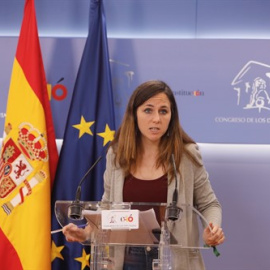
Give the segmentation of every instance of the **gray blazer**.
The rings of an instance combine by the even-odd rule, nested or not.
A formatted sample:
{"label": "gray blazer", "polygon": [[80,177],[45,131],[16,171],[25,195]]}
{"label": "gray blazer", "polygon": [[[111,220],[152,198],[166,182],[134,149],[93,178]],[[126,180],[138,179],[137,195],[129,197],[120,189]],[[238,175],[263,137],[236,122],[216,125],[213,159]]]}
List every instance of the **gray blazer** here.
{"label": "gray blazer", "polygon": [[[193,206],[205,217],[207,221],[212,222],[221,226],[221,219],[222,213],[221,206],[216,197],[212,188],[206,171],[203,165],[201,156],[198,145],[194,144],[190,144],[186,146],[188,151],[197,159],[202,166],[196,166],[187,156],[183,156],[180,167],[181,177],[178,174],[178,179],[180,179],[178,186],[178,191],[179,195],[178,200],[178,206],[185,204]],[[123,193],[124,175],[122,169],[114,165],[114,154],[111,148],[108,150],[106,168],[104,175],[104,193],[102,199],[103,201],[116,202],[123,202]],[[199,236],[198,222],[191,219],[191,217],[184,222],[181,219],[173,222],[169,221],[168,226],[173,237],[177,242],[179,244],[191,246],[198,244]],[[178,270],[203,270],[205,268],[201,254],[198,249],[173,249],[174,260],[175,264],[173,269]],[[175,179],[168,185],[168,192],[167,196],[168,200],[168,204],[171,202],[172,196],[175,186]],[[117,256],[119,263],[116,269],[122,269],[121,266],[121,255],[120,252]]]}

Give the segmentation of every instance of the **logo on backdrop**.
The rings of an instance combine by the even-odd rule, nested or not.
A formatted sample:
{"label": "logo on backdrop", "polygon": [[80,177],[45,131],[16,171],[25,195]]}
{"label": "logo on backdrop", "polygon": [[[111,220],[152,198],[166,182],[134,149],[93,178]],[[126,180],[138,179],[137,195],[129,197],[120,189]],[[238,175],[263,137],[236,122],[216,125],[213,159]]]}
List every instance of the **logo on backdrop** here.
{"label": "logo on backdrop", "polygon": [[176,96],[178,95],[183,96],[198,97],[204,96],[206,94],[203,91],[197,90],[188,91],[184,90],[180,90],[178,91],[173,91],[174,95]]}
{"label": "logo on backdrop", "polygon": [[270,117],[264,117],[266,116],[259,117],[259,114],[265,112],[270,112],[270,65],[261,62],[255,61],[249,61],[239,72],[234,78],[231,83],[233,90],[236,91],[236,103],[239,107],[245,111],[250,111],[254,112],[252,117],[249,113],[249,117],[241,116],[225,116],[227,117],[219,116],[215,117],[215,122],[218,123],[241,124],[270,124]]}
{"label": "logo on backdrop", "polygon": [[65,99],[67,97],[68,91],[65,85],[59,83],[61,82],[65,79],[62,77],[61,79],[57,81],[57,82],[53,87],[52,85],[48,83],[47,85],[47,89],[49,98],[49,100],[53,99],[57,101],[61,101]]}
{"label": "logo on backdrop", "polygon": [[237,105],[241,107],[246,110],[256,110],[260,113],[263,110],[270,110],[270,65],[265,64],[260,62],[253,61],[249,61],[240,71],[233,80],[231,84],[233,88],[237,93]]}

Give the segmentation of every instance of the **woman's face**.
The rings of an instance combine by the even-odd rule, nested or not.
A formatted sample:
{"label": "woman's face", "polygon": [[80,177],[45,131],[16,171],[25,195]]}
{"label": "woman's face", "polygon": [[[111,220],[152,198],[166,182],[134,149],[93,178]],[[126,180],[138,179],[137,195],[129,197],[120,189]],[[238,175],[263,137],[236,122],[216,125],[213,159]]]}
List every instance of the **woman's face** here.
{"label": "woman's face", "polygon": [[170,102],[168,98],[165,93],[161,93],[156,95],[149,99],[137,108],[137,119],[138,127],[141,133],[142,141],[159,142],[161,138],[166,132],[168,128],[171,118],[171,109]]}

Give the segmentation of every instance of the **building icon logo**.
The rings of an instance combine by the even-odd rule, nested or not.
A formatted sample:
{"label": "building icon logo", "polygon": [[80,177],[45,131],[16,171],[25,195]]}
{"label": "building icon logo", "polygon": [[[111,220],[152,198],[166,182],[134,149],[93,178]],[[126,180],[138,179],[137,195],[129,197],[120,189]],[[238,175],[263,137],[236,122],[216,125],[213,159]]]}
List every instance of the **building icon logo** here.
{"label": "building icon logo", "polygon": [[270,65],[265,64],[260,62],[253,61],[249,61],[240,71],[233,80],[231,84],[233,88],[237,93],[237,105],[242,107],[243,109],[252,110],[257,110],[259,113],[263,110],[270,110]]}

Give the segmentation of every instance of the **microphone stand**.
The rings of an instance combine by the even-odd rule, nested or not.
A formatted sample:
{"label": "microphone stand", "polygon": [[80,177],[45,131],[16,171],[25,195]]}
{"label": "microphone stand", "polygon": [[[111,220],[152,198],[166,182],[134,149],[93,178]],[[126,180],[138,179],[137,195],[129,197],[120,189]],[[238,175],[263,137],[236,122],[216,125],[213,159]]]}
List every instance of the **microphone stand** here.
{"label": "microphone stand", "polygon": [[174,170],[175,178],[175,188],[174,190],[171,204],[167,207],[166,212],[166,219],[169,220],[174,221],[179,219],[180,214],[183,210],[179,207],[177,206],[178,198],[178,186],[177,188],[178,181],[177,177],[176,166],[174,156],[172,153],[172,162]]}
{"label": "microphone stand", "polygon": [[88,175],[102,158],[102,156],[100,156],[95,162],[88,170],[85,174],[80,181],[76,191],[76,194],[75,199],[69,207],[68,210],[68,216],[70,219],[77,220],[82,220],[83,218],[82,214],[83,206],[81,202],[80,203],[81,195],[81,187],[83,182],[86,178]]}

